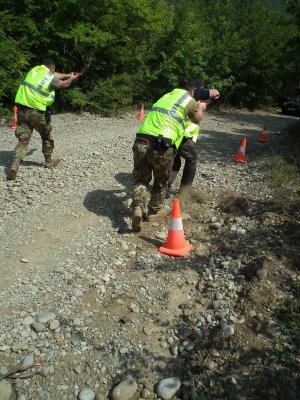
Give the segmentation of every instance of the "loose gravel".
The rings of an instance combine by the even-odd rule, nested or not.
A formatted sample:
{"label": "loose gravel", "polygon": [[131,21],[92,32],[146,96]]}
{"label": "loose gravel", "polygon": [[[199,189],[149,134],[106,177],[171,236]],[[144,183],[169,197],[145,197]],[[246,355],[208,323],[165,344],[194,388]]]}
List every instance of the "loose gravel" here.
{"label": "loose gravel", "polygon": [[[280,153],[279,140],[282,130],[294,120],[276,113],[219,111],[207,114],[201,126],[201,135],[197,144],[199,155],[198,168],[192,194],[181,200],[184,231],[194,250],[185,258],[174,258],[160,254],[156,249],[165,241],[168,231],[168,219],[150,224],[144,222],[141,234],[131,233],[132,154],[131,149],[139,121],[133,112],[118,118],[104,118],[86,113],[54,115],[52,124],[55,140],[55,154],[62,158],[61,164],[52,170],[44,168],[39,135],[35,132],[26,157],[14,182],[6,181],[6,175],[16,141],[11,127],[0,126],[0,167],[1,171],[0,212],[1,223],[0,266],[0,400],[139,399],[183,400],[250,399],[296,399],[299,393],[295,367],[288,368],[281,363],[280,352],[287,349],[298,353],[295,363],[299,367],[299,349],[286,334],[273,313],[278,304],[290,296],[288,285],[300,279],[287,256],[297,247],[280,227],[287,217],[271,208],[272,192],[268,183],[268,162],[271,156]],[[232,160],[244,135],[247,135],[246,164],[236,164]],[[266,123],[268,143],[259,143],[258,138]],[[12,366],[23,367],[23,372],[10,374]],[[172,207],[172,198],[165,203],[168,209]],[[174,184],[176,189],[179,184],[179,176]],[[285,387],[279,386],[284,376]]]}

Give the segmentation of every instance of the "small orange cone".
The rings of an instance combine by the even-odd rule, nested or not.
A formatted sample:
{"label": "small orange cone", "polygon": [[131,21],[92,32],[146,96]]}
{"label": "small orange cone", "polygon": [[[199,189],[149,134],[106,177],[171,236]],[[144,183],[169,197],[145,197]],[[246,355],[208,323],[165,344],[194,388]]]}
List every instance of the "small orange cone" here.
{"label": "small orange cone", "polygon": [[17,128],[17,106],[14,106],[13,109],[13,114],[14,114],[13,118],[12,127],[10,128],[15,129]]}
{"label": "small orange cone", "polygon": [[181,257],[186,255],[192,250],[192,246],[189,242],[185,241],[182,221],[180,207],[179,198],[174,198],[173,203],[167,239],[163,246],[159,247],[159,252],[168,255]]}
{"label": "small orange cone", "polygon": [[259,142],[263,143],[267,142],[267,135],[266,130],[267,132],[267,126],[265,125],[264,124],[262,132],[259,138]]}
{"label": "small orange cone", "polygon": [[245,158],[245,152],[247,140],[246,142],[246,136],[244,136],[241,142],[240,147],[236,154],[233,158],[233,162],[234,161],[238,163],[245,163],[247,162]]}
{"label": "small orange cone", "polygon": [[143,119],[145,117],[144,110],[144,104],[142,104],[141,107],[140,111],[137,116],[137,119]]}

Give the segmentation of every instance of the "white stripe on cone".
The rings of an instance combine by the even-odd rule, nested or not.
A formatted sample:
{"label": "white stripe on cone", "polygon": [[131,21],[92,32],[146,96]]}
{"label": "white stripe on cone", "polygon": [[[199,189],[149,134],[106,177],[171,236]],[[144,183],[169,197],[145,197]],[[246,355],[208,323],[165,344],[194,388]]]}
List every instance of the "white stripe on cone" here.
{"label": "white stripe on cone", "polygon": [[179,231],[183,230],[183,228],[182,219],[180,218],[171,218],[170,221],[169,225],[169,229],[175,231]]}

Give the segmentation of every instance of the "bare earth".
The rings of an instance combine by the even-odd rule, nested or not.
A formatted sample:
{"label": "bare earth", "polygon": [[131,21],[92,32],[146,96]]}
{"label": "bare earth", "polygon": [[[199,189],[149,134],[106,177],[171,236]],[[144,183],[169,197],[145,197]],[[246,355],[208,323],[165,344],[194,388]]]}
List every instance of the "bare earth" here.
{"label": "bare earth", "polygon": [[[52,122],[57,154],[64,159],[55,170],[44,170],[40,139],[36,131],[26,157],[15,182],[6,182],[6,173],[16,141],[12,129],[4,124],[0,127],[0,169],[2,177],[0,195],[0,275],[0,383],[12,366],[31,360],[41,365],[27,370],[33,375],[22,379],[5,379],[16,393],[16,398],[22,400],[99,399],[114,398],[113,389],[130,374],[138,385],[131,397],[124,393],[122,399],[158,399],[157,383],[164,378],[177,377],[182,385],[172,399],[193,400],[278,399],[299,400],[300,328],[286,330],[283,319],[288,302],[299,294],[300,218],[283,210],[274,199],[270,186],[269,165],[271,157],[281,154],[280,139],[282,130],[298,119],[273,112],[209,111],[201,125],[201,135],[197,144],[199,155],[197,174],[192,193],[180,199],[185,237],[193,246],[191,253],[181,259],[159,254],[157,249],[165,241],[168,230],[168,219],[151,224],[144,222],[142,232],[134,235],[130,230],[132,178],[132,158],[131,149],[138,122],[135,112],[120,118],[103,118],[86,114],[77,115],[67,114],[55,115]],[[232,161],[245,134],[247,138],[246,164],[239,164]],[[263,125],[267,125],[267,143],[258,142]],[[84,397],[83,388],[88,389],[91,397]],[[53,313],[42,320],[41,313]],[[165,203],[170,211],[172,198]],[[175,189],[179,187],[180,176],[175,183]],[[3,396],[0,400],[14,399]]]}

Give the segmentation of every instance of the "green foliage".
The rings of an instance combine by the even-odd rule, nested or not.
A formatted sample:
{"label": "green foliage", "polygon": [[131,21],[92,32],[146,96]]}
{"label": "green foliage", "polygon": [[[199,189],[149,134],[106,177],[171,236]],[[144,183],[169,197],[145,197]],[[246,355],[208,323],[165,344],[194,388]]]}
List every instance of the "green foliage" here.
{"label": "green foliage", "polygon": [[17,88],[22,76],[21,68],[27,64],[27,59],[28,53],[20,49],[18,41],[13,38],[10,34],[10,27],[13,21],[12,17],[7,12],[1,12],[0,15],[0,105],[9,103],[12,105]]}
{"label": "green foliage", "polygon": [[88,107],[89,103],[89,101],[86,94],[81,91],[77,86],[76,88],[72,88],[64,93],[64,99],[66,100],[67,104],[70,104],[73,109],[77,110],[81,110]]}
{"label": "green foliage", "polygon": [[131,76],[125,73],[108,80],[98,81],[89,96],[90,101],[89,102],[91,111],[104,113],[107,115],[112,115],[117,114],[118,110],[122,110],[132,104],[132,93],[133,89]]}
{"label": "green foliage", "polygon": [[64,72],[85,70],[84,76],[78,81],[77,86],[64,96],[66,106],[77,109],[108,110],[140,103],[149,103],[176,86],[180,77],[185,76],[201,78],[208,87],[217,87],[221,92],[221,101],[239,106],[258,107],[271,101],[285,88],[296,85],[295,76],[299,68],[299,3],[293,0],[270,2],[262,0],[217,0],[210,2],[203,0],[88,0],[56,0],[52,2],[28,0],[3,0],[0,15],[0,104],[11,107],[18,84],[29,68],[39,63],[42,58],[48,55],[56,59],[58,70]]}

